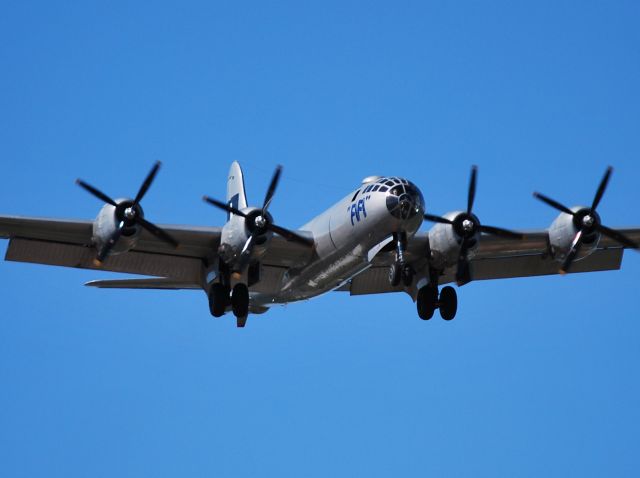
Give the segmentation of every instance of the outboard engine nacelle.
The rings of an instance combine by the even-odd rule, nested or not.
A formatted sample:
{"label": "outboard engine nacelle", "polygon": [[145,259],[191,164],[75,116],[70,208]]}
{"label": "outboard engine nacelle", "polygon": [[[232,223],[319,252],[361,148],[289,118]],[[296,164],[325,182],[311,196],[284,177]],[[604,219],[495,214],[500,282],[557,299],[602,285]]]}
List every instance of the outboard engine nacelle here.
{"label": "outboard engine nacelle", "polygon": [[553,223],[549,232],[549,239],[552,253],[555,259],[561,262],[560,273],[569,272],[572,262],[577,259],[591,254],[597,246],[601,235],[604,235],[625,247],[638,249],[640,246],[620,232],[607,227],[601,223],[601,219],[596,210],[605,192],[612,173],[613,169],[608,167],[598,187],[591,206],[569,208],[555,200],[535,191],[533,196],[562,213]]}
{"label": "outboard engine nacelle", "polygon": [[79,179],[75,183],[106,204],[101,210],[93,225],[93,240],[96,246],[97,254],[94,263],[98,266],[111,254],[126,252],[135,246],[137,239],[142,228],[172,246],[177,247],[178,243],[172,236],[156,225],[144,219],[144,214],[140,203],[151,185],[161,165],[160,161],[156,162],[143,182],[134,199],[123,199],[115,200],[97,188]]}
{"label": "outboard engine nacelle", "polygon": [[101,250],[107,245],[118,229],[120,229],[120,236],[110,249],[110,255],[114,255],[127,252],[136,246],[142,228],[137,223],[126,220],[127,212],[131,215],[129,208],[134,206],[136,215],[143,217],[144,214],[140,205],[133,205],[131,200],[125,199],[116,199],[117,206],[106,204],[100,211],[93,224],[93,239],[98,250]]}

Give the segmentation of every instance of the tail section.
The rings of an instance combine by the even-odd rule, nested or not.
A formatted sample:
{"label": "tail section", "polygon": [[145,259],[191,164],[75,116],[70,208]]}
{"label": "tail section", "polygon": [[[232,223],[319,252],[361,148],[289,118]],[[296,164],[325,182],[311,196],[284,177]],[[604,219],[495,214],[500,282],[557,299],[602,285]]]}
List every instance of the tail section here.
{"label": "tail section", "polygon": [[[242,209],[247,207],[247,202],[242,169],[237,161],[234,161],[231,166],[229,171],[227,187],[227,203],[238,209]],[[228,218],[229,220],[232,214],[228,213]]]}

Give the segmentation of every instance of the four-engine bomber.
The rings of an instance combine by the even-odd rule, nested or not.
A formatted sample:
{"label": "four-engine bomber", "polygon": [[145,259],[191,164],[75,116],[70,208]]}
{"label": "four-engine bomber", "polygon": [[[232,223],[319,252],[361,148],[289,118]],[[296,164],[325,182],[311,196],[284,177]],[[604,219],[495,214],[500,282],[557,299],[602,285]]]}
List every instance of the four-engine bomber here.
{"label": "four-engine bomber", "polygon": [[[624,248],[638,248],[640,228],[614,229],[604,226],[597,210],[609,182],[612,168],[606,170],[590,206],[568,207],[538,192],[533,195],[560,212],[549,229],[523,233],[483,224],[474,211],[477,186],[477,167],[472,168],[465,208],[437,216],[427,211],[423,194],[417,186],[405,178],[371,176],[341,200],[299,229],[293,230],[277,225],[270,210],[283,168],[277,166],[260,207],[247,204],[243,173],[237,161],[230,168],[225,202],[206,196],[205,202],[228,213],[224,227],[156,225],[146,219],[141,204],[161,166],[156,162],[133,199],[114,199],[81,179],[76,183],[105,203],[94,221],[70,221],[0,216],[0,237],[10,238],[7,260],[124,272],[148,276],[140,279],[90,281],[87,285],[102,288],[203,289],[208,298],[211,315],[218,318],[232,311],[238,326],[244,326],[250,313],[260,314],[276,305],[308,299],[330,291],[347,291],[354,295],[404,291],[416,302],[419,317],[428,321],[437,309],[446,321],[454,318],[457,311],[457,292],[449,283],[462,286],[476,280],[616,269],[620,267]],[[419,232],[424,220],[435,223],[428,232]]]}

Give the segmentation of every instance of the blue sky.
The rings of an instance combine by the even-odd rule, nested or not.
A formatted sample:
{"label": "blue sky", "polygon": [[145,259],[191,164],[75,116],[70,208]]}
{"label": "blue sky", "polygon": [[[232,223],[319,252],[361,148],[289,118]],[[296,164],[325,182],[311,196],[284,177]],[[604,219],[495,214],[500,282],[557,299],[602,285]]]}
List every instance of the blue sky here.
{"label": "blue sky", "polygon": [[[226,172],[232,159],[244,164],[250,202],[260,202],[275,164],[286,167],[272,210],[281,225],[297,227],[353,189],[369,174],[405,175],[422,188],[429,211],[443,213],[463,206],[470,165],[481,167],[476,211],[486,223],[521,229],[548,227],[555,213],[530,197],[536,189],[569,204],[589,203],[607,164],[617,168],[600,210],[608,226],[640,225],[639,161],[640,7],[637,2],[153,2],[24,2],[4,1],[0,17],[0,151],[2,162],[0,213],[92,219],[101,205],[72,182],[80,176],[115,196],[133,195],[155,159],[165,164],[144,204],[147,217],[159,223],[221,225],[225,215],[201,202],[202,194],[224,197]],[[460,307],[457,320],[421,322],[408,296],[351,297],[336,293],[251,318],[246,330],[237,330],[232,319],[211,319],[203,293],[105,291],[83,288],[83,283],[109,274],[1,262],[2,311],[0,329],[0,475],[5,476],[487,476],[636,476],[638,467],[640,326],[638,310],[640,255],[627,253],[622,271],[578,276],[472,283],[459,291]]]}

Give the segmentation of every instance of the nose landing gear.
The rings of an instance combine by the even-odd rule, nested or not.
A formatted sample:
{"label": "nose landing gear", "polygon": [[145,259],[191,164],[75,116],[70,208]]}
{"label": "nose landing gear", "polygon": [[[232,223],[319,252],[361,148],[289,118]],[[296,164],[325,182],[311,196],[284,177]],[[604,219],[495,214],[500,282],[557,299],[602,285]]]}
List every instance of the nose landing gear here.
{"label": "nose landing gear", "polygon": [[432,318],[436,308],[439,309],[441,317],[445,320],[449,321],[455,318],[457,310],[457,294],[454,288],[448,286],[443,288],[439,295],[437,286],[429,284],[419,290],[417,298],[417,309],[419,317],[424,320],[428,320]]}
{"label": "nose landing gear", "polygon": [[401,282],[404,286],[409,287],[412,285],[415,273],[412,267],[405,262],[404,253],[406,246],[407,239],[405,233],[398,233],[396,237],[396,261],[390,266],[389,273],[389,282],[392,287],[397,287]]}

